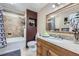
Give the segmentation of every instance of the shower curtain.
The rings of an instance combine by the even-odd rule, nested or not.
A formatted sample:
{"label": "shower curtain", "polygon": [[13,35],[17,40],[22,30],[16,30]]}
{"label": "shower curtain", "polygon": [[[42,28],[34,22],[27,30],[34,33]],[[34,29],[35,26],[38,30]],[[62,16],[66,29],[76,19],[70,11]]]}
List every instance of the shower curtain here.
{"label": "shower curtain", "polygon": [[6,46],[7,45],[6,38],[5,34],[4,27],[3,14],[2,9],[0,9],[0,48],[2,48]]}

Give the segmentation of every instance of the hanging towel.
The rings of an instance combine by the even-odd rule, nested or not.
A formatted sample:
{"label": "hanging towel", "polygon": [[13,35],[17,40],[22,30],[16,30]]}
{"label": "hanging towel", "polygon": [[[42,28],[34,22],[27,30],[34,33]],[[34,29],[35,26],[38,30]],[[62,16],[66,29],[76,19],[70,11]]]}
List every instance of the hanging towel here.
{"label": "hanging towel", "polygon": [[7,44],[5,33],[4,28],[4,24],[3,17],[3,13],[1,9],[0,12],[0,48],[2,48],[6,46]]}

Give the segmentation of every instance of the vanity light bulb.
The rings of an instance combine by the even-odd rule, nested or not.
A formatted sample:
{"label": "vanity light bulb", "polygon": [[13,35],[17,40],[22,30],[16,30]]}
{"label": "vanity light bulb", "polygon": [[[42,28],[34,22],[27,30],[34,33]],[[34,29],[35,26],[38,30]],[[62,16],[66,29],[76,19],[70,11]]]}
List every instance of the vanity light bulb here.
{"label": "vanity light bulb", "polygon": [[54,8],[57,6],[54,4],[51,6]]}
{"label": "vanity light bulb", "polygon": [[17,4],[15,3],[8,3],[12,5]]}
{"label": "vanity light bulb", "polygon": [[50,16],[51,18],[55,16]]}
{"label": "vanity light bulb", "polygon": [[62,3],[57,3],[60,5]]}

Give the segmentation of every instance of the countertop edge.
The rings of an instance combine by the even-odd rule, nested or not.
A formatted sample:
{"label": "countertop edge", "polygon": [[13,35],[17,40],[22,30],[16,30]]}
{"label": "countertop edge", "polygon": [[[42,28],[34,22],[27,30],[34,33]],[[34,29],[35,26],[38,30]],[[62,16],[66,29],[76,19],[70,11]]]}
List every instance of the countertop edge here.
{"label": "countertop edge", "polygon": [[[71,45],[68,45],[63,43],[58,43],[58,42],[57,43],[52,41],[51,43],[49,40],[45,40],[46,38],[42,37],[42,36],[37,36],[37,38],[40,38],[40,39],[44,40],[52,44],[54,44],[62,48],[66,49],[72,52],[71,52],[79,54],[79,44],[72,43]],[[78,45],[76,46],[76,45]],[[72,47],[71,47],[72,46]],[[78,47],[77,46],[78,46]],[[77,48],[78,48],[78,49]]]}

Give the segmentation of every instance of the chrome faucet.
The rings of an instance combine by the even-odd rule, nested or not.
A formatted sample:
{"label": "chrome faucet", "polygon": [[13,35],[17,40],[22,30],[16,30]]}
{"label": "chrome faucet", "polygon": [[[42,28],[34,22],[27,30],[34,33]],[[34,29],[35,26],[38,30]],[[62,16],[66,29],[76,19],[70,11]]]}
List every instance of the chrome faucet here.
{"label": "chrome faucet", "polygon": [[58,38],[61,38],[63,41],[63,37],[59,35]]}

